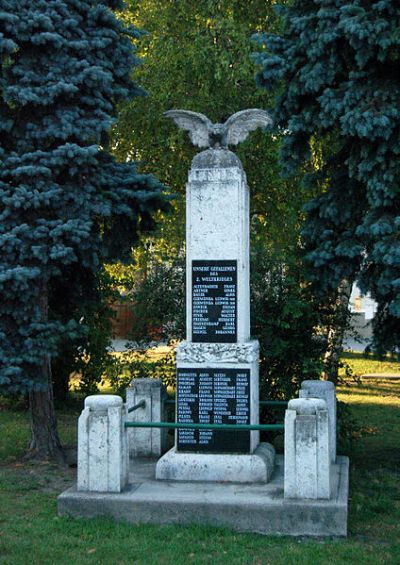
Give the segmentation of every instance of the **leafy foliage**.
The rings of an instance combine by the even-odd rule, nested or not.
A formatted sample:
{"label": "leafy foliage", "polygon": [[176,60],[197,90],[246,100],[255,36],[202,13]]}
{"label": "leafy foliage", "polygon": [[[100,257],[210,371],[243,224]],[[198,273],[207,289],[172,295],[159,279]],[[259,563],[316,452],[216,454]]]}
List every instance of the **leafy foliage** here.
{"label": "leafy foliage", "polygon": [[318,306],[313,301],[310,287],[304,280],[301,262],[269,254],[264,247],[254,245],[252,251],[252,269],[251,306],[252,334],[260,340],[260,398],[288,399],[296,395],[302,381],[306,379],[319,378],[322,368],[321,359],[324,343],[322,338],[315,335],[319,319],[318,314]]}
{"label": "leafy foliage", "polygon": [[[138,62],[132,50],[132,40],[138,37],[137,29],[124,25],[110,10],[123,8],[120,0],[52,0],[46,1],[10,0],[3,4],[0,16],[0,49],[2,57],[0,71],[0,245],[2,256],[0,270],[1,312],[0,333],[0,384],[3,390],[11,392],[43,388],[47,356],[55,356],[62,345],[81,338],[85,333],[90,306],[80,307],[80,299],[86,300],[88,290],[96,289],[102,261],[106,258],[127,258],[139,230],[152,228],[154,211],[164,205],[160,184],[151,176],[138,173],[132,162],[118,163],[107,150],[109,129],[115,120],[117,104],[141,93],[130,73]],[[66,280],[64,304],[57,298]]]}
{"label": "leafy foliage", "polygon": [[[127,8],[122,15],[124,20],[148,31],[138,42],[138,53],[144,57],[145,64],[138,70],[137,78],[149,94],[148,98],[135,100],[134,104],[121,104],[120,117],[113,131],[113,153],[122,159],[139,159],[143,171],[152,171],[177,195],[172,216],[162,218],[160,236],[175,253],[180,253],[184,240],[184,189],[192,159],[197,150],[190,143],[185,132],[179,131],[171,121],[164,118],[163,113],[168,110],[182,108],[204,113],[214,122],[222,121],[237,111],[253,107],[269,108],[272,97],[262,89],[257,89],[254,80],[254,67],[250,57],[253,49],[250,35],[266,26],[274,30],[278,25],[278,19],[272,11],[273,0],[249,0],[245,6],[241,0],[205,0],[194,4],[191,0],[172,2],[168,0],[127,1]],[[251,134],[248,140],[239,146],[237,152],[246,171],[251,192],[252,215],[257,215],[259,223],[267,238],[286,245],[295,245],[296,231],[291,228],[299,222],[297,202],[304,202],[295,181],[280,178],[277,157],[280,140],[258,131]],[[282,223],[287,228],[282,237]]]}
{"label": "leafy foliage", "polygon": [[315,190],[316,197],[307,205],[308,220],[303,233],[314,280],[323,292],[338,288],[341,281],[359,278],[361,289],[370,290],[380,306],[375,323],[375,344],[379,351],[394,351],[400,344],[400,293],[399,214],[400,92],[398,86],[400,51],[400,16],[397,0],[295,0],[285,7],[279,8],[285,26],[281,34],[266,33],[259,36],[261,50],[255,58],[259,65],[258,82],[268,90],[277,89],[278,96],[274,113],[278,126],[285,134],[281,155],[284,168],[287,173],[302,169],[309,172],[304,177],[304,186]]}
{"label": "leafy foliage", "polygon": [[131,338],[136,341],[150,342],[157,338],[169,342],[185,338],[186,321],[185,314],[185,261],[182,254],[175,256],[160,255],[156,254],[157,245],[151,245],[146,260],[146,269],[142,273],[140,283],[135,286],[130,296],[134,304],[134,317]]}
{"label": "leafy foliage", "polygon": [[161,354],[151,349],[138,349],[132,352],[124,352],[114,358],[109,372],[107,376],[109,379],[114,391],[118,394],[124,394],[126,389],[134,378],[160,378],[165,386],[175,386],[176,370],[176,360],[175,349],[171,348],[168,352]]}

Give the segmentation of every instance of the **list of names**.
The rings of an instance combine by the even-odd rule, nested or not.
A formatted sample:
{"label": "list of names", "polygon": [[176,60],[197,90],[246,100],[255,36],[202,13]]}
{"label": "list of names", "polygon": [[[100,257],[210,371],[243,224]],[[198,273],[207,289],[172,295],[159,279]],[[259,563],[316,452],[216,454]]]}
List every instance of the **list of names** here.
{"label": "list of names", "polygon": [[[182,423],[219,424],[250,424],[250,369],[215,369],[209,368],[203,369],[195,368],[184,369],[180,368],[177,374],[177,422]],[[235,453],[249,452],[250,444],[250,432],[241,430],[236,432],[205,429],[201,430],[185,429],[179,429],[177,435],[178,440],[177,445],[180,451]]]}
{"label": "list of names", "polygon": [[219,261],[192,261],[192,342],[211,342],[234,343],[237,339],[237,260],[223,260]]}

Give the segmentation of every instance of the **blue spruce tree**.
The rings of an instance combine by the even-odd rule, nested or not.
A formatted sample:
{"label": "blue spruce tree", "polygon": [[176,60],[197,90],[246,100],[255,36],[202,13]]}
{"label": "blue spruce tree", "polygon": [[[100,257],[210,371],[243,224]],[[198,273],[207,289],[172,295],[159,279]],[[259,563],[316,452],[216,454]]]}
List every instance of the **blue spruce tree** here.
{"label": "blue spruce tree", "polygon": [[107,150],[108,134],[115,120],[117,104],[141,92],[130,77],[137,60],[131,47],[138,31],[125,27],[114,15],[113,10],[122,9],[122,1],[116,0],[2,0],[0,15],[0,251],[0,389],[7,393],[29,393],[32,427],[31,454],[53,456],[60,453],[52,395],[51,360],[64,342],[75,339],[82,329],[74,303],[70,317],[58,317],[53,309],[49,309],[52,289],[58,288],[65,279],[78,285],[94,290],[103,259],[122,258],[128,254],[140,230],[151,228],[153,213],[165,204],[159,183],[151,176],[138,174],[134,163],[117,163]]}
{"label": "blue spruce tree", "polygon": [[304,183],[315,188],[315,197],[307,207],[307,220],[303,235],[314,280],[322,292],[335,291],[344,284],[359,279],[362,290],[370,290],[380,306],[374,324],[375,346],[380,352],[396,350],[400,344],[400,90],[400,13],[398,0],[295,0],[286,7],[280,7],[284,28],[282,35],[264,34],[258,37],[262,48],[255,59],[262,67],[258,74],[258,83],[266,88],[278,88],[275,115],[278,126],[286,132],[281,155],[284,169],[288,173],[298,170],[304,171]]}

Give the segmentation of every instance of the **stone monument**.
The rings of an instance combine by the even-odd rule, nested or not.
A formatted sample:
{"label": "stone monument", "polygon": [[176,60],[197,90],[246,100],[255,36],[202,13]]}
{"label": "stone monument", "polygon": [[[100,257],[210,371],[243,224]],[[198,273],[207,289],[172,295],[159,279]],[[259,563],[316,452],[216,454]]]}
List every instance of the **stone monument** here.
{"label": "stone monument", "polygon": [[[176,422],[181,423],[212,424],[259,424],[259,385],[258,381],[259,343],[250,339],[249,236],[249,191],[244,170],[239,159],[228,147],[246,139],[250,131],[271,125],[272,121],[265,110],[251,109],[236,113],[223,124],[213,124],[204,115],[182,110],[175,110],[165,113],[180,127],[188,131],[193,144],[206,149],[194,157],[189,174],[186,205],[186,316],[187,339],[177,347],[177,395]],[[156,479],[203,481],[267,482],[273,470],[274,450],[269,444],[260,444],[258,431],[241,431],[180,429],[176,431],[175,446],[157,462]]]}
{"label": "stone monument", "polygon": [[225,124],[212,124],[204,115],[183,111],[173,111],[166,114],[188,131],[193,142],[206,150],[194,157],[187,186],[187,338],[177,349],[177,397],[175,446],[155,463],[154,458],[164,451],[164,398],[162,384],[158,379],[135,379],[127,393],[127,404],[114,395],[87,396],[78,427],[78,484],[58,496],[59,515],[94,517],[109,516],[134,523],[175,524],[205,524],[267,534],[306,536],[343,536],[347,534],[349,458],[336,456],[336,397],[334,385],[323,381],[303,381],[299,399],[290,400],[285,416],[284,456],[275,453],[269,444],[259,442],[259,432],[246,427],[258,425],[258,342],[250,339],[249,296],[249,196],[246,177],[239,160],[227,147],[244,139],[251,130],[271,124],[269,116],[263,110],[247,110],[230,117]]}

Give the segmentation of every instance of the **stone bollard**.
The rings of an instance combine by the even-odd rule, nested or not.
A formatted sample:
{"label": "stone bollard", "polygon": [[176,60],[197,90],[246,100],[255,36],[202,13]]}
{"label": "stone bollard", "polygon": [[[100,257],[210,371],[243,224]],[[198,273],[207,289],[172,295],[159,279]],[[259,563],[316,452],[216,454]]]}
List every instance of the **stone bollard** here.
{"label": "stone bollard", "polygon": [[329,499],[331,495],[331,467],[329,445],[329,417],[326,403],[323,399],[303,398],[290,400],[285,416],[284,477],[284,498],[300,499]]}
{"label": "stone bollard", "polygon": [[79,418],[78,425],[78,458],[77,491],[121,492],[127,483],[128,479],[128,458],[126,436],[123,417],[123,401],[119,396],[111,395],[96,395],[85,398],[85,407]]}
{"label": "stone bollard", "polygon": [[[164,410],[165,388],[160,379],[146,378],[133,379],[126,392],[126,406],[127,412],[126,417],[127,421],[142,422],[157,422],[164,421]],[[128,437],[129,453],[131,457],[160,457],[166,449],[167,430],[158,428],[128,428]],[[128,414],[128,409],[143,400],[145,401],[145,406]]]}
{"label": "stone bollard", "polygon": [[299,393],[299,398],[319,398],[325,400],[329,415],[330,450],[331,462],[336,463],[336,427],[337,413],[336,392],[334,384],[328,381],[314,380],[306,380],[301,383],[301,389]]}

